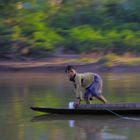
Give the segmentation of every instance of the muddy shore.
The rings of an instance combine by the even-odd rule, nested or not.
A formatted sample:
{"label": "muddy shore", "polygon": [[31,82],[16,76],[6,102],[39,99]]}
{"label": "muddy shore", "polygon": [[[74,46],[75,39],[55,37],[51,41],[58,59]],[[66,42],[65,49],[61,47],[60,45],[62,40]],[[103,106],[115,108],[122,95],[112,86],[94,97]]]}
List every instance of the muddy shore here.
{"label": "muddy shore", "polygon": [[24,62],[16,61],[0,61],[0,72],[46,72],[44,73],[51,72],[64,72],[67,65],[71,65],[75,66],[76,69],[80,72],[88,72],[86,71],[93,72],[110,72],[125,73],[123,72],[131,73],[135,73],[135,72],[139,73],[140,71],[140,66],[136,66],[118,65],[110,67],[107,67],[102,64],[94,63],[82,63],[84,62],[78,63],[75,62],[63,63],[43,61],[22,61]]}

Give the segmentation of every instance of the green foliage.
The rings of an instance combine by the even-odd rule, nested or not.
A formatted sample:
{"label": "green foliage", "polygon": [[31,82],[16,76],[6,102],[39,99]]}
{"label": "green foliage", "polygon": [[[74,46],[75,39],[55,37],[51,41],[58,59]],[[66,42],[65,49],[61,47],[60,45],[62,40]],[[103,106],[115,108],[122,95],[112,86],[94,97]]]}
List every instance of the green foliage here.
{"label": "green foliage", "polygon": [[14,0],[10,0],[6,1],[2,1],[0,4],[0,42],[1,46],[0,48],[1,52],[5,52],[8,47],[7,53],[14,47],[16,50],[20,50],[24,47],[28,48],[30,52],[31,50],[41,51],[45,51],[53,53],[53,51],[58,48],[56,47],[63,46],[66,51],[73,51],[78,53],[95,51],[97,50],[105,52],[111,51],[120,54],[126,51],[130,51],[136,53],[140,53],[140,12],[139,8],[140,2],[137,0],[129,1],[117,0],[85,0],[55,1],[49,0],[47,1],[43,0],[39,1],[29,0],[31,1],[24,0],[20,1]]}
{"label": "green foliage", "polygon": [[10,42],[9,38],[12,36],[10,36],[11,32],[11,29],[7,26],[3,24],[4,23],[0,21],[0,56],[4,56],[4,54],[9,53],[11,51],[11,47],[9,46]]}
{"label": "green foliage", "polygon": [[104,40],[104,38],[99,31],[95,31],[92,27],[88,26],[82,26],[74,28],[70,30],[69,31],[69,36],[71,41],[72,39],[73,44],[70,45],[75,45],[76,48],[77,46],[78,51],[81,52],[86,51],[88,52],[93,50],[97,48],[97,47],[100,48],[102,48],[100,47],[104,44],[102,44]]}
{"label": "green foliage", "polygon": [[63,38],[55,32],[52,30],[49,29],[45,31],[37,31],[33,33],[32,41],[33,41],[34,46],[39,47],[41,50],[41,48],[45,50],[45,49],[48,50],[53,50],[54,48],[55,47],[63,41]]}
{"label": "green foliage", "polygon": [[20,39],[21,35],[21,28],[18,26],[14,26],[12,32],[11,39],[14,41],[16,41]]}

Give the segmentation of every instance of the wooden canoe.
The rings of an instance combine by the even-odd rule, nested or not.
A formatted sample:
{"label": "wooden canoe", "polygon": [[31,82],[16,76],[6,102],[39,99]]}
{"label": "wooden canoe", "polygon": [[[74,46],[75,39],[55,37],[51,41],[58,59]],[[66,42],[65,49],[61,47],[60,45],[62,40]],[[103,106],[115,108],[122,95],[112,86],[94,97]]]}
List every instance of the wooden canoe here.
{"label": "wooden canoe", "polygon": [[46,113],[57,114],[70,114],[68,115],[75,114],[96,115],[112,115],[114,114],[110,112],[112,111],[121,115],[140,115],[140,103],[120,103],[118,104],[92,104],[88,105],[84,104],[80,105],[79,107],[75,109],[63,108],[57,108],[41,107],[31,107],[32,110]]}

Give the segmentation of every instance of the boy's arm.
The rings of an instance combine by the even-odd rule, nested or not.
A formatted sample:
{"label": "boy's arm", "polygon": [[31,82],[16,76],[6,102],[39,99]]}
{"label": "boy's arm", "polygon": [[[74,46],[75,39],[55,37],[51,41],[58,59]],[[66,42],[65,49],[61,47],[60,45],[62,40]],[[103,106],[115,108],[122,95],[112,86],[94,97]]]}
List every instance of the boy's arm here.
{"label": "boy's arm", "polygon": [[81,84],[81,80],[80,76],[78,76],[75,81],[76,82],[75,85],[76,83],[75,87],[76,99],[76,103],[79,107],[80,103],[82,97],[82,93],[83,95]]}

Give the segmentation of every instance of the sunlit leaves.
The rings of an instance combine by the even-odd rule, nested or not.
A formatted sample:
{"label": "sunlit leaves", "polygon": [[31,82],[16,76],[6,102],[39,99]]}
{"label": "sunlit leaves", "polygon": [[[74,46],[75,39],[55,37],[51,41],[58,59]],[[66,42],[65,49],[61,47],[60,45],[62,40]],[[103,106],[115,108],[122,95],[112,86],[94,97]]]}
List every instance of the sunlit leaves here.
{"label": "sunlit leaves", "polygon": [[140,50],[139,43],[140,45],[140,37],[139,33],[140,29],[140,16],[139,5],[140,5],[138,0],[129,1],[119,0],[55,0],[29,0],[31,1],[23,0],[20,1],[16,0],[0,0],[0,42],[1,48],[9,44],[6,42],[10,42],[10,46],[15,46],[16,42],[21,42],[16,45],[17,49],[23,48],[20,46],[26,46],[27,48],[31,45],[33,49],[46,51],[50,51],[51,53],[59,47],[63,46],[65,51],[72,51],[80,53],[85,52],[89,52],[97,50],[104,52],[108,51],[112,51],[116,53],[123,53],[126,51],[139,52]]}

